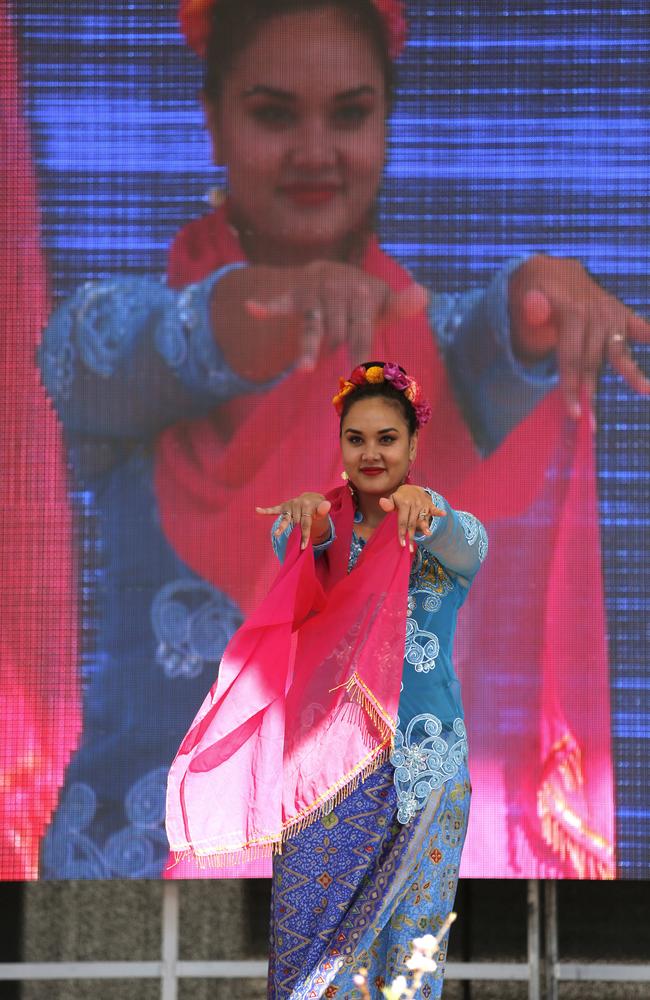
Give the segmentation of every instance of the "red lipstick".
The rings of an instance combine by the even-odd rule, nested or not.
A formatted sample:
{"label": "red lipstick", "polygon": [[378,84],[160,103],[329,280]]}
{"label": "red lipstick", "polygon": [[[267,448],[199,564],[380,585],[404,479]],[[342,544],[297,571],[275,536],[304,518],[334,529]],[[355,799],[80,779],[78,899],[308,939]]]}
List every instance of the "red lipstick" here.
{"label": "red lipstick", "polygon": [[340,189],[337,185],[297,183],[283,187],[281,191],[296,204],[302,207],[317,207],[331,202]]}
{"label": "red lipstick", "polygon": [[364,475],[369,476],[377,476],[385,472],[385,469],[378,467],[368,467],[367,468],[363,468],[359,471]]}

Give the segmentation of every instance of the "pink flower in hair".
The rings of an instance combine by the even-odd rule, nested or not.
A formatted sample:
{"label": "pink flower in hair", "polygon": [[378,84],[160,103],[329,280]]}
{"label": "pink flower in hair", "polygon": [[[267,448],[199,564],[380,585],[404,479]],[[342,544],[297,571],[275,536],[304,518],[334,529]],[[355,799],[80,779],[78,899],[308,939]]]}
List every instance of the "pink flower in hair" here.
{"label": "pink flower in hair", "polygon": [[432,411],[430,404],[424,400],[414,406],[418,427],[420,427],[427,423],[431,419]]}
{"label": "pink flower in hair", "polygon": [[400,368],[396,363],[384,363],[384,376],[385,380],[390,382],[398,391],[403,391],[411,384],[411,379]]}

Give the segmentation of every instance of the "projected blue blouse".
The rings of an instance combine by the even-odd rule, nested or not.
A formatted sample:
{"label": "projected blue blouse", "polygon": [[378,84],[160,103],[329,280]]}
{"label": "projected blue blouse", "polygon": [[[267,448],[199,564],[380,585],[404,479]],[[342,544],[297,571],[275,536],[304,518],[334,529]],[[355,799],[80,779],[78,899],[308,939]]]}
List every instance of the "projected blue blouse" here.
{"label": "projected blue blouse", "polygon": [[[200,417],[228,399],[255,388],[227,367],[212,334],[207,303],[215,280],[215,275],[178,293],[153,279],[125,278],[84,285],[55,311],[45,332],[39,356],[44,381],[63,424],[76,485],[74,496],[84,520],[81,598],[85,608],[82,671],[84,722],[81,744],[70,763],[58,807],[43,844],[42,873],[45,878],[157,877],[167,861],[167,844],[163,827],[165,786],[168,767],[217,670],[224,647],[241,620],[239,609],[222,593],[192,572],[171,548],[161,528],[153,485],[152,443],[163,428],[182,419]],[[488,452],[540,400],[554,380],[551,373],[518,365],[509,347],[507,283],[515,261],[498,274],[486,292],[433,296],[430,316],[467,421],[479,446]]]}

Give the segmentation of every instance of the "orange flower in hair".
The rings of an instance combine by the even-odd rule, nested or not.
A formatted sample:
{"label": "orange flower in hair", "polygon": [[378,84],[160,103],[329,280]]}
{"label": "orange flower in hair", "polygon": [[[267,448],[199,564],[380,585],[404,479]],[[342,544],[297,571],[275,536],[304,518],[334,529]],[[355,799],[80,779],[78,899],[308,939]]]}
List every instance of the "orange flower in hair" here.
{"label": "orange flower in hair", "polygon": [[344,398],[357,387],[353,382],[342,377],[339,377],[339,392],[333,397],[332,402],[338,414],[340,415]]}

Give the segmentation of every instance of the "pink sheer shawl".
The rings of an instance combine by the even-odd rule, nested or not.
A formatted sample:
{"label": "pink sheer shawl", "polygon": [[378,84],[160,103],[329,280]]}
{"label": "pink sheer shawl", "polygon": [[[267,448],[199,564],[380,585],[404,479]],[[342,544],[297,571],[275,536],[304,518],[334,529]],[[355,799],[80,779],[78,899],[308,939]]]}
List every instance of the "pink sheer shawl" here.
{"label": "pink sheer shawl", "polygon": [[[610,877],[614,874],[614,821],[607,664],[593,448],[587,424],[574,425],[565,415],[559,393],[551,393],[486,460],[478,455],[459,411],[425,316],[377,333],[373,354],[395,359],[417,374],[434,409],[432,421],[422,433],[414,480],[439,488],[456,508],[471,510],[487,525],[492,553],[471,592],[459,624],[456,653],[469,729],[475,801],[463,866],[464,875],[539,877],[544,875]],[[255,505],[270,505],[308,488],[328,491],[340,483],[336,419],[328,398],[349,361],[343,353],[322,357],[314,373],[292,373],[270,391],[223,406],[210,418],[177,425],[160,436],[156,452],[156,489],[163,527],[172,545],[195,571],[231,595],[248,612],[264,599],[275,571],[267,521],[252,516]],[[223,209],[183,229],[170,256],[170,283],[177,286],[200,279],[223,264],[245,258]],[[361,266],[397,290],[406,287],[411,278],[371,240]],[[238,774],[244,795],[270,795],[270,786],[259,784],[253,769]],[[197,875],[196,869],[178,867],[183,875]]]}
{"label": "pink sheer shawl", "polygon": [[40,245],[36,187],[27,131],[22,119],[16,53],[5,1],[0,0],[0,273],[0,310],[3,326],[0,369],[0,506],[2,512],[0,594],[0,716],[4,722],[0,755],[0,880],[24,880],[37,878],[39,842],[51,816],[69,757],[77,742],[81,723],[77,678],[76,639],[72,537],[63,452],[57,420],[39,380],[33,352],[47,316],[46,272]]}
{"label": "pink sheer shawl", "polygon": [[[231,640],[223,656],[218,679],[203,704],[171,768],[168,785],[167,831],[172,849],[180,858],[188,854],[200,863],[221,866],[267,856],[281,848],[283,840],[332,806],[388,755],[395,729],[404,649],[409,553],[398,542],[394,515],[388,517],[364,549],[353,575],[347,573],[352,521],[352,502],[346,487],[329,494],[337,538],[315,567],[311,546],[301,553],[297,531],[290,538],[286,559],[266,597]],[[214,810],[214,802],[227,802],[227,809]]]}

